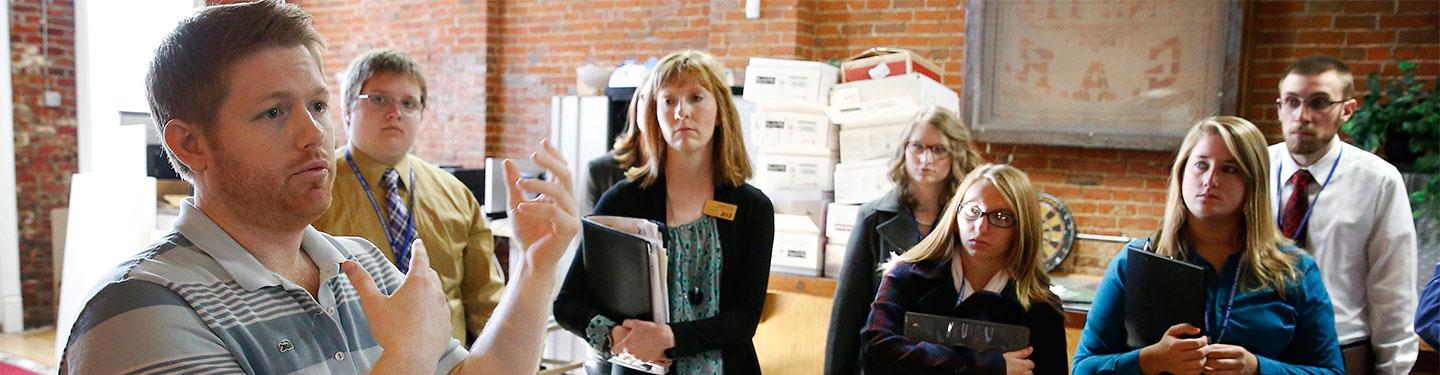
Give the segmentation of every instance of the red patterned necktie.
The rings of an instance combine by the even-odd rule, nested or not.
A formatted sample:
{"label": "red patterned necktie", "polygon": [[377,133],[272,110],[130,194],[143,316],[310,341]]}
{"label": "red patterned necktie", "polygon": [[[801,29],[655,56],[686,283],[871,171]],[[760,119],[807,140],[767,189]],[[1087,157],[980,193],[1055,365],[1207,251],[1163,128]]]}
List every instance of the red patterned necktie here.
{"label": "red patterned necktie", "polygon": [[1306,170],[1301,169],[1295,172],[1290,180],[1293,187],[1292,192],[1281,212],[1282,216],[1281,230],[1285,236],[1296,241],[1297,246],[1304,247],[1306,243],[1306,214],[1310,207],[1308,188],[1313,180],[1312,175]]}

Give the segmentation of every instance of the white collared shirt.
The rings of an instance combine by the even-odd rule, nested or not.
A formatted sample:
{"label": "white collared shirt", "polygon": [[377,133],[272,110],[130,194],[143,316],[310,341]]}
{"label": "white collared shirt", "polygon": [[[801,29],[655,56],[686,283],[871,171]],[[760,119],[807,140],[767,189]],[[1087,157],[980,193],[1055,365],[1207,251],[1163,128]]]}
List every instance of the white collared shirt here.
{"label": "white collared shirt", "polygon": [[1269,176],[1272,212],[1279,218],[1281,208],[1293,189],[1290,178],[1297,170],[1308,169],[1314,179],[1308,191],[1312,212],[1308,220],[1306,251],[1316,258],[1332,302],[1338,338],[1342,346],[1369,338],[1372,345],[1378,374],[1408,374],[1418,354],[1418,339],[1413,330],[1413,315],[1416,308],[1417,236],[1404,183],[1396,168],[1379,157],[1342,141],[1337,137],[1331,140],[1333,147],[1319,160],[1302,169],[1291,157],[1284,142],[1268,147],[1271,161]]}
{"label": "white collared shirt", "polygon": [[[962,261],[960,255],[952,255],[951,272],[954,284],[959,296],[959,301],[963,301],[976,292],[973,285],[965,281],[963,268],[961,264]],[[994,274],[983,288],[984,291],[996,293],[1001,293],[1010,279],[1010,275],[1004,270],[1000,270]]]}

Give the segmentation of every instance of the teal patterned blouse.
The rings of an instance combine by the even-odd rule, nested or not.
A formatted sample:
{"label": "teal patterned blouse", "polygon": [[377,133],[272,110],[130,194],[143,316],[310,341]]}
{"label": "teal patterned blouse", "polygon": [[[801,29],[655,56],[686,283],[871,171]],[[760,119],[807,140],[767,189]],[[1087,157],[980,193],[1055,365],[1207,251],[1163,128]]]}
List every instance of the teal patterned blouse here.
{"label": "teal patterned blouse", "polygon": [[[670,322],[685,322],[710,318],[718,315],[722,261],[721,244],[715,218],[707,216],[688,224],[666,228],[665,244],[669,257],[668,276]],[[674,359],[669,373],[682,375],[701,374],[723,374],[722,352],[717,349]],[[587,329],[587,342],[604,357],[609,358],[609,332],[617,323],[598,314],[590,323]]]}

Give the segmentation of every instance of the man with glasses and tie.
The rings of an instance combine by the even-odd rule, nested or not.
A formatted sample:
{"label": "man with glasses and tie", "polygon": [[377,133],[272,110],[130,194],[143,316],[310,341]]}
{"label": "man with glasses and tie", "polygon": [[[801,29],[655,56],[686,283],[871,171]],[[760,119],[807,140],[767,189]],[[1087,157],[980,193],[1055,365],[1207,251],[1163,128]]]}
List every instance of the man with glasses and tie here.
{"label": "man with glasses and tie", "polygon": [[454,176],[409,153],[420,130],[427,99],[426,81],[414,59],[402,52],[387,49],[368,52],[354,60],[346,73],[342,88],[341,115],[349,137],[348,145],[335,153],[336,174],[332,192],[335,201],[314,225],[318,229],[331,234],[363,237],[375,244],[403,273],[410,262],[412,240],[421,239],[428,251],[431,264],[439,274],[450,312],[451,336],[468,344],[476,338],[497,305],[504,286],[489,227],[474,195]]}
{"label": "man with glasses and tie", "polygon": [[1279,85],[1280,97],[1276,100],[1284,142],[1269,147],[1274,211],[1283,234],[1315,257],[1332,300],[1337,332],[1348,374],[1408,374],[1418,355],[1418,339],[1411,324],[1416,305],[1417,239],[1405,186],[1396,168],[1375,155],[1344,142],[1337,135],[1339,126],[1357,110],[1351,71],[1341,60],[1324,56],[1310,56],[1291,64]]}

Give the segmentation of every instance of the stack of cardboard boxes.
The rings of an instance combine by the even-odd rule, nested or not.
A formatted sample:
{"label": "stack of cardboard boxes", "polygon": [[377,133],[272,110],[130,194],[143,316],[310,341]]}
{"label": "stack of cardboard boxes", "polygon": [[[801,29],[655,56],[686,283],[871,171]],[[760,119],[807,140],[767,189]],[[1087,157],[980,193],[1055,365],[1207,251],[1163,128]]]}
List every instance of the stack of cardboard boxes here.
{"label": "stack of cardboard boxes", "polygon": [[751,115],[750,128],[751,138],[757,148],[754,183],[771,199],[775,209],[775,234],[772,258],[772,270],[812,276],[821,276],[824,216],[825,205],[833,200],[833,168],[838,159],[838,132],[824,111],[831,89],[838,81],[838,68],[821,62],[752,58],[746,70],[745,100],[756,103],[757,109]]}
{"label": "stack of cardboard boxes", "polygon": [[[905,146],[901,136],[918,111],[931,104],[959,113],[959,95],[941,84],[935,65],[909,51],[877,48],[851,58],[839,68],[817,62],[752,58],[748,67],[744,98],[759,105],[759,110],[752,115],[751,134],[759,149],[755,184],[770,197],[776,208],[776,233],[772,265],[774,271],[816,276],[837,276],[860,204],[880,198],[893,187],[888,176],[891,158]],[[843,74],[845,83],[837,83]]]}

